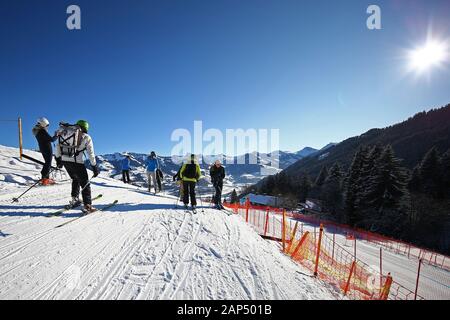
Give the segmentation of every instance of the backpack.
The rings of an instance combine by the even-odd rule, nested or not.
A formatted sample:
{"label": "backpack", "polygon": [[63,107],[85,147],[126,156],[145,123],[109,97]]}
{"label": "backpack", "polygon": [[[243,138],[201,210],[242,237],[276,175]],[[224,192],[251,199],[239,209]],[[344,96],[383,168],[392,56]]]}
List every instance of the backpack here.
{"label": "backpack", "polygon": [[196,167],[197,165],[194,163],[189,163],[191,164],[186,164],[186,166],[183,175],[184,176],[190,179],[198,179]]}
{"label": "backpack", "polygon": [[62,155],[72,157],[77,157],[83,150],[77,151],[80,145],[83,137],[83,132],[80,126],[76,125],[72,125],[65,123],[60,123],[60,128],[56,131],[59,133],[58,140]]}

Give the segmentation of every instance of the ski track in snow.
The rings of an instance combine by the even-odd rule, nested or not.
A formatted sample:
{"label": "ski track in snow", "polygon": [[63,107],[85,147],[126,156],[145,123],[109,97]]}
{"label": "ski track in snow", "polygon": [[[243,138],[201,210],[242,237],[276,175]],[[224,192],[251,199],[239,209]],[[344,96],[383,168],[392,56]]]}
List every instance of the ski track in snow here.
{"label": "ski track in snow", "polygon": [[39,187],[33,190],[17,204],[11,204],[10,199],[24,191],[14,188],[0,195],[0,230],[5,236],[0,237],[0,299],[338,299],[342,296],[331,287],[302,273],[309,273],[280,252],[279,246],[262,239],[240,218],[207,208],[194,215],[181,209],[174,209],[175,198],[161,195],[153,196],[133,186],[125,186],[121,182],[99,177],[93,188],[93,195],[103,194],[103,198],[93,204],[100,207],[118,199],[120,204],[106,211],[94,213],[60,228],[54,227],[80,215],[80,210],[70,210],[57,217],[45,217],[47,213],[55,211],[70,199],[70,183],[65,183],[49,187]]}

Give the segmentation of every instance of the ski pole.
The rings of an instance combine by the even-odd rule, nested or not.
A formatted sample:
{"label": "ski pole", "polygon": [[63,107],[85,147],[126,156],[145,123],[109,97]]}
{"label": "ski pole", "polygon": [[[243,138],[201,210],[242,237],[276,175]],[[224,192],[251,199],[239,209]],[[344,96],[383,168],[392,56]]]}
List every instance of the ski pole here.
{"label": "ski pole", "polygon": [[201,187],[200,189],[200,184],[198,189],[199,191],[199,195],[202,208],[202,212],[201,210],[202,214],[204,211],[204,207],[202,199],[202,195],[200,191]]}
{"label": "ski pole", "polygon": [[[33,188],[40,183],[42,179],[40,179],[37,181],[24,192],[19,196],[12,199],[12,201],[13,203],[18,202],[19,199]],[[55,170],[56,169],[51,169],[49,172],[49,174]]]}
{"label": "ski pole", "polygon": [[181,188],[183,187],[181,183],[179,187],[179,188],[178,192],[179,190],[175,206],[175,208],[178,208],[178,205],[181,194]]}
{"label": "ski pole", "polygon": [[91,183],[91,182],[95,177],[94,175],[93,177],[89,179],[85,186],[81,189],[80,193],[84,191],[82,190],[86,190],[84,189],[87,188]]}

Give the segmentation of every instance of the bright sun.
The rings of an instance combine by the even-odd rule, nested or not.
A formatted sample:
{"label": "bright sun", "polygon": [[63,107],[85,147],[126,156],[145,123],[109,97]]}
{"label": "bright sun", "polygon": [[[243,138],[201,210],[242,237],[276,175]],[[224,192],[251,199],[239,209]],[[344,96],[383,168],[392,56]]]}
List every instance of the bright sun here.
{"label": "bright sun", "polygon": [[417,72],[421,73],[435,66],[439,66],[443,64],[448,57],[447,48],[446,44],[435,40],[428,40],[423,46],[410,51],[409,56],[409,64],[411,69]]}

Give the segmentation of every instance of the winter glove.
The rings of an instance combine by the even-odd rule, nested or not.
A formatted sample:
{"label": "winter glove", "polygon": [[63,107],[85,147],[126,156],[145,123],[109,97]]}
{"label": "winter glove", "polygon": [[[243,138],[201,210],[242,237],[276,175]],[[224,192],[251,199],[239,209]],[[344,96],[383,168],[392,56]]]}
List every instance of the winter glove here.
{"label": "winter glove", "polygon": [[99,175],[100,171],[97,165],[93,166],[92,169],[94,174],[93,177],[97,177]]}
{"label": "winter glove", "polygon": [[63,165],[61,157],[55,157],[56,162],[57,166],[57,168],[61,169],[62,167],[63,169]]}

